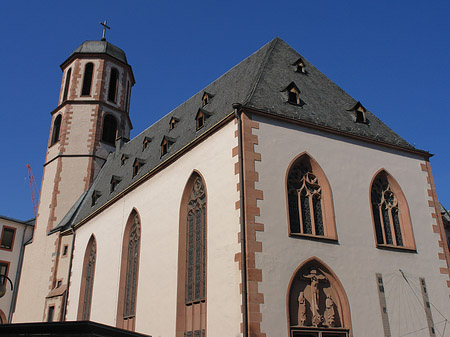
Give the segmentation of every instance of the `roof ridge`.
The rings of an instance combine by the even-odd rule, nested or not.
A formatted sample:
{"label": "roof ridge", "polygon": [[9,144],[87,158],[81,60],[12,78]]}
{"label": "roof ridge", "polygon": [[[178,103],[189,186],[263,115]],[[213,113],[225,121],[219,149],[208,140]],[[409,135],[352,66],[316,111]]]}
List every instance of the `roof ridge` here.
{"label": "roof ridge", "polygon": [[271,45],[269,49],[266,54],[266,55],[261,65],[257,75],[254,83],[250,92],[243,102],[243,106],[244,105],[252,100],[251,99],[253,96],[255,92],[260,80],[262,76],[263,71],[266,65],[270,55],[271,55],[278,41],[281,40],[278,36],[271,41]]}

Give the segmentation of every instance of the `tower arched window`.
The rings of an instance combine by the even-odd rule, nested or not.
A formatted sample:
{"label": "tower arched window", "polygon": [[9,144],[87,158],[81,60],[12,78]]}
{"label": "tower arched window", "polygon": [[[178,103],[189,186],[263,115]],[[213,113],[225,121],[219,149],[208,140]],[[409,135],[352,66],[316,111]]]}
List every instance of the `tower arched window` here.
{"label": "tower arched window", "polygon": [[202,179],[197,173],[193,173],[186,186],[183,194],[180,212],[180,228],[178,278],[178,283],[177,332],[177,336],[205,336],[206,330],[206,251],[207,216],[206,218],[207,201],[206,188]]}
{"label": "tower arched window", "polygon": [[67,99],[69,87],[70,86],[71,74],[72,69],[70,68],[69,68],[66,75],[65,85],[64,86],[63,97],[62,102],[66,101]]}
{"label": "tower arched window", "polygon": [[119,297],[117,315],[117,327],[133,331],[135,330],[136,306],[138,284],[139,264],[140,249],[141,229],[141,224],[140,219],[136,211],[133,211],[128,219],[124,235],[122,253],[121,269],[120,278]]}
{"label": "tower arched window", "polygon": [[82,90],[81,95],[84,96],[90,96],[91,92],[92,79],[93,71],[93,63],[90,62],[85,65],[85,69],[84,73]]}
{"label": "tower arched window", "polygon": [[59,141],[60,135],[60,130],[61,126],[62,116],[60,113],[55,119],[54,121],[52,135],[51,141],[51,145],[52,145]]}
{"label": "tower arched window", "polygon": [[113,115],[109,114],[108,114],[104,116],[103,122],[102,141],[109,144],[114,145],[115,145],[116,138],[117,132],[117,123],[116,119]]}
{"label": "tower arched window", "polygon": [[108,94],[108,100],[111,102],[116,103],[117,93],[118,85],[119,73],[117,69],[116,68],[112,68],[110,74],[110,78]]}
{"label": "tower arched window", "polygon": [[83,266],[82,275],[79,304],[78,311],[78,320],[89,320],[90,318],[92,300],[95,269],[97,250],[95,237],[91,236],[86,249]]}
{"label": "tower arched window", "polygon": [[375,177],[372,182],[370,195],[374,228],[377,246],[381,247],[385,246],[390,247],[395,247],[411,249],[415,249],[415,246],[408,206],[404,195],[400,187],[393,177],[383,169]]}
{"label": "tower arched window", "polygon": [[337,239],[331,190],[329,183],[324,173],[318,164],[306,153],[296,159],[291,165],[288,171],[287,178],[287,196],[288,204],[289,234],[292,236],[311,236],[320,238]]}

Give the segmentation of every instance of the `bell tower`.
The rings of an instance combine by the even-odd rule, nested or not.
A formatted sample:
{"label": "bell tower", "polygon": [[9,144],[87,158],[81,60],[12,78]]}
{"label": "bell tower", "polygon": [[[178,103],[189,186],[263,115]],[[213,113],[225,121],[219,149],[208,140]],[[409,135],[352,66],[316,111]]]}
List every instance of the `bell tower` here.
{"label": "bell tower", "polygon": [[[68,272],[72,240],[70,236],[60,236],[57,226],[84,192],[89,188],[110,152],[114,151],[117,137],[128,139],[132,126],[129,115],[131,89],[135,82],[131,67],[128,63],[124,51],[103,39],[99,41],[85,41],[60,65],[63,73],[58,105],[51,113],[51,124],[41,189],[40,199],[33,240],[25,249],[21,284],[18,295],[16,311],[13,318],[14,322],[51,320],[58,321],[64,319]],[[31,307],[29,303],[36,304]]]}

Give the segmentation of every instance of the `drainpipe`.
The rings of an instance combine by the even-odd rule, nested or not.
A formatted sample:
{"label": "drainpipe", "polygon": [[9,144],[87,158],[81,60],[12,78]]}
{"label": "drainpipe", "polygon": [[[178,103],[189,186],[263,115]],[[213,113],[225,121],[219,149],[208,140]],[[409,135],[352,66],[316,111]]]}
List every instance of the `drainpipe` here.
{"label": "drainpipe", "polygon": [[25,226],[22,235],[21,246],[19,256],[17,269],[15,279],[13,290],[13,293],[8,316],[7,322],[9,325],[12,321],[12,317],[13,313],[15,310],[15,308],[17,297],[18,288],[21,274],[23,260],[24,246],[24,242],[25,234],[28,228],[25,224]]}
{"label": "drainpipe", "polygon": [[75,236],[74,225],[71,226],[72,234],[72,243],[70,257],[68,272],[67,278],[67,282],[66,295],[64,299],[63,311],[61,319],[61,321],[66,321],[66,315],[68,302],[69,290],[70,279],[72,266],[73,257],[74,247]]}
{"label": "drainpipe", "polygon": [[247,283],[246,238],[245,208],[244,179],[243,147],[242,122],[241,116],[242,112],[242,105],[239,103],[233,103],[233,107],[236,119],[237,119],[238,133],[238,150],[239,172],[240,201],[240,229],[241,233],[240,237],[241,247],[241,267],[242,289],[243,332],[243,337],[248,337],[248,308]]}

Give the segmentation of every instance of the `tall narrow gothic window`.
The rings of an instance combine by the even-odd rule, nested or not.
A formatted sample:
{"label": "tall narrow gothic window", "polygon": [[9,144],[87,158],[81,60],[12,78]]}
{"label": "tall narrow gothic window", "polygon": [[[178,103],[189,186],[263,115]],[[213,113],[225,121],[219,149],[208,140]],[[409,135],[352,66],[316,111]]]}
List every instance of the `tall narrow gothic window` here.
{"label": "tall narrow gothic window", "polygon": [[400,188],[393,178],[385,171],[381,171],[373,181],[371,189],[371,201],[376,240],[378,246],[394,246],[414,249],[414,242],[409,215],[409,211],[406,204],[406,200]]}
{"label": "tall narrow gothic window", "polygon": [[336,232],[334,220],[334,214],[331,194],[331,190],[325,175],[318,165],[306,153],[296,160],[290,167],[287,178],[287,194],[288,206],[289,228],[290,235],[305,235],[336,239]]}
{"label": "tall narrow gothic window", "polygon": [[85,67],[83,82],[82,91],[81,95],[84,96],[89,96],[91,92],[91,88],[93,71],[93,63],[87,63]]}
{"label": "tall narrow gothic window", "polygon": [[67,100],[68,92],[70,84],[71,76],[71,68],[67,71],[66,78],[64,89],[62,102],[66,101]]}
{"label": "tall narrow gothic window", "polygon": [[117,91],[118,85],[119,73],[117,69],[115,68],[113,68],[111,69],[109,86],[108,95],[108,100],[111,102],[116,103]]}
{"label": "tall narrow gothic window", "polygon": [[60,115],[58,115],[55,119],[53,126],[52,136],[51,141],[51,145],[52,145],[59,141],[61,124],[62,116]]}
{"label": "tall narrow gothic window", "polygon": [[206,211],[207,203],[205,187],[202,179],[198,174],[194,173],[191,177],[184,192],[180,215],[180,238],[178,290],[178,305],[177,336],[204,336],[206,332],[206,232],[207,228]]}
{"label": "tall narrow gothic window", "polygon": [[96,253],[97,251],[95,238],[92,236],[88,243],[87,248],[85,253],[81,284],[79,305],[78,314],[78,320],[89,320],[90,318],[93,289],[94,278],[96,259]]}
{"label": "tall narrow gothic window", "polygon": [[118,327],[133,331],[135,328],[136,306],[138,280],[140,248],[141,228],[139,216],[134,211],[129,219],[125,232],[122,254],[121,275],[119,293],[119,303],[117,321]]}
{"label": "tall narrow gothic window", "polygon": [[102,141],[109,144],[115,145],[115,143],[117,132],[117,123],[116,119],[112,115],[108,114],[104,117],[103,123],[102,140]]}

